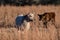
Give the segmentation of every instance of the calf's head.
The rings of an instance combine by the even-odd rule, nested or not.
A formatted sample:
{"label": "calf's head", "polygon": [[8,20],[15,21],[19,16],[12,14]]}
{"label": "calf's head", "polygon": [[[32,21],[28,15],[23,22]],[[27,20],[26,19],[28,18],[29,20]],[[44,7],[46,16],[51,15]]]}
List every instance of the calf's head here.
{"label": "calf's head", "polygon": [[42,20],[43,16],[43,15],[38,14],[39,20],[40,22]]}
{"label": "calf's head", "polygon": [[34,18],[34,14],[33,13],[29,13],[28,16],[30,20],[33,20]]}

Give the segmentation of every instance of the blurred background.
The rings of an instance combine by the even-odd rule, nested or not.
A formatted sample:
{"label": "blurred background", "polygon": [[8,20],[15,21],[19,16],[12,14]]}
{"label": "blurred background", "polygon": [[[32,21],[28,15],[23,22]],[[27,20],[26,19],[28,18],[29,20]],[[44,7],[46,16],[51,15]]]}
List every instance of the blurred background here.
{"label": "blurred background", "polygon": [[13,5],[18,6],[31,5],[49,5],[47,4],[52,5],[60,5],[60,0],[0,0],[0,5]]}

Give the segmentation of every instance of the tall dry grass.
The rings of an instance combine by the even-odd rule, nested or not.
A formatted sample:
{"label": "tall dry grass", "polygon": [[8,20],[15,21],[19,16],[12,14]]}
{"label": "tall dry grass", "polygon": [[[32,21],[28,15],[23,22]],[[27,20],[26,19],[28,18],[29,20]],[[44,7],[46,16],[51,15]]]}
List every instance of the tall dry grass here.
{"label": "tall dry grass", "polygon": [[[25,31],[20,31],[20,30],[19,31],[16,28],[13,27],[13,28],[10,27],[10,28],[4,28],[3,26],[1,26],[2,28],[0,28],[0,40],[58,40],[58,39],[60,40],[59,38],[60,38],[60,30],[58,30],[58,29],[60,25],[59,24],[60,24],[60,6],[53,6],[54,5],[42,6],[40,5],[40,6],[23,6],[22,8],[21,6],[17,7],[16,6],[8,6],[8,5],[7,6],[4,6],[2,5],[2,6],[0,6],[0,24],[3,25],[3,22],[5,25],[9,25],[10,24],[10,25],[14,25],[15,24],[15,19],[17,15],[21,14],[22,13],[22,14],[26,14],[30,12],[35,12],[35,19],[34,19],[34,22],[31,22],[31,28],[27,31],[25,30]],[[39,25],[38,17],[37,14],[39,13],[40,14],[44,13],[44,12],[51,12],[51,11],[56,13],[56,19],[55,19],[56,20],[56,25],[57,25],[56,27],[53,25],[49,24],[47,30],[46,28],[43,28]],[[57,27],[57,29],[56,28]],[[58,25],[59,25],[59,26]],[[7,26],[6,26],[7,27]],[[39,28],[38,28],[39,27]]]}

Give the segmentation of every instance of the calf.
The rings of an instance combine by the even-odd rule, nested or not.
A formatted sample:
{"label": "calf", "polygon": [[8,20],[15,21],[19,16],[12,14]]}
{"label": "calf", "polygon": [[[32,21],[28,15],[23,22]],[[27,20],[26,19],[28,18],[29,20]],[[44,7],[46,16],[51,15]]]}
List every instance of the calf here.
{"label": "calf", "polygon": [[39,18],[39,21],[43,21],[43,23],[46,27],[47,29],[47,24],[50,20],[55,26],[55,13],[53,12],[46,12],[46,13],[39,15],[41,14],[38,14]]}
{"label": "calf", "polygon": [[30,13],[26,15],[21,14],[23,15],[19,15],[17,16],[15,22],[16,20],[16,24],[19,31],[19,26],[21,29],[22,25],[26,25],[26,27],[27,31],[30,27],[30,22],[33,21],[34,15],[35,14]]}

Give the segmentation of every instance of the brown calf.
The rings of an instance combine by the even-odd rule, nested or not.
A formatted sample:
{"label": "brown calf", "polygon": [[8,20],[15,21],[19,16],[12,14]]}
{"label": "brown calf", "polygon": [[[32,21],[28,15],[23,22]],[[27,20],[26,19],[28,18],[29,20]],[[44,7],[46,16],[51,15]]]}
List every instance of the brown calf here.
{"label": "brown calf", "polygon": [[39,15],[41,14],[38,14],[39,18],[39,21],[43,21],[43,23],[46,27],[47,29],[47,24],[50,20],[55,26],[55,13],[53,12],[44,12],[46,13]]}

